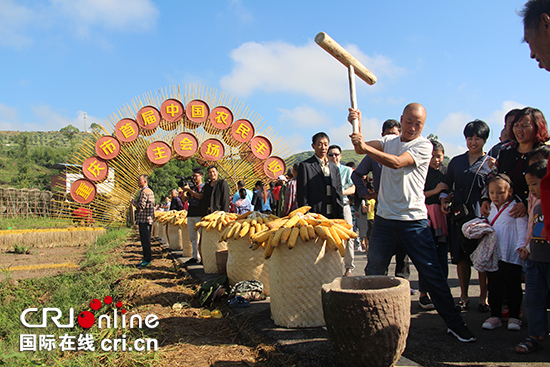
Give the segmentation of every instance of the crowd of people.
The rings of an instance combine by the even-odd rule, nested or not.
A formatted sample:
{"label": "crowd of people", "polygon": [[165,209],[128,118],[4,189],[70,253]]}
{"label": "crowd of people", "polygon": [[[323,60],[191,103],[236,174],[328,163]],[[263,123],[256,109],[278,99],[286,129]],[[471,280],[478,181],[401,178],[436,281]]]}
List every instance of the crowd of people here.
{"label": "crowd of people", "polygon": [[[422,105],[413,103],[406,106],[400,121],[391,119],[384,121],[380,140],[364,142],[361,132],[350,135],[357,154],[367,154],[356,168],[353,162],[341,165],[342,151],[338,145],[331,145],[328,135],[321,132],[312,137],[313,157],[294,165],[283,175],[269,185],[257,180],[253,190],[246,189],[244,181],[238,181],[235,194],[231,195],[226,181],[220,178],[215,165],[207,169],[209,180],[204,184],[202,167],[193,170],[193,188],[188,185],[174,190],[166,205],[169,210],[188,210],[188,230],[194,253],[188,264],[200,263],[200,234],[194,226],[203,216],[218,210],[243,214],[251,210],[284,216],[298,207],[309,205],[311,211],[332,218],[346,219],[358,233],[358,241],[347,240],[343,276],[353,275],[355,251],[364,251],[367,255],[366,275],[387,275],[391,257],[396,257],[396,276],[409,278],[409,256],[419,273],[419,305],[426,310],[437,309],[447,325],[448,331],[464,342],[475,341],[475,337],[463,322],[459,312],[470,307],[469,288],[472,266],[478,270],[480,289],[477,311],[491,313],[481,328],[490,330],[502,326],[505,319],[509,330],[521,330],[522,278],[525,282],[530,336],[516,346],[516,352],[526,353],[538,348],[541,338],[547,334],[545,318],[548,294],[544,278],[550,258],[550,248],[546,238],[540,203],[540,182],[546,172],[546,163],[550,155],[549,135],[546,121],[542,111],[530,107],[509,111],[506,115],[500,143],[486,153],[485,144],[491,131],[485,121],[475,120],[467,123],[464,129],[467,151],[450,159],[449,165],[444,165],[445,151],[440,141],[424,139],[421,135],[427,112]],[[147,176],[139,176],[140,198],[135,202],[144,254],[140,267],[148,266],[152,262],[149,238],[154,198],[147,186]],[[485,223],[495,234],[490,247],[479,238],[471,238],[465,234],[474,218],[486,218]],[[454,303],[447,283],[449,255],[451,263],[456,265],[461,294],[458,302]],[[475,251],[482,248],[497,258],[497,266],[485,269],[473,260]],[[361,120],[361,111],[350,109],[348,120]]]}
{"label": "crowd of people", "polygon": [[[338,145],[330,145],[329,135],[319,132],[312,137],[313,157],[293,166],[268,187],[261,181],[256,182],[253,192],[240,181],[236,192],[231,196],[227,182],[219,177],[215,165],[208,168],[209,181],[204,184],[202,167],[193,171],[194,187],[185,186],[166,199],[165,208],[187,208],[189,236],[193,246],[192,264],[200,262],[199,237],[193,226],[204,215],[219,210],[243,213],[251,210],[283,216],[300,206],[310,206],[312,212],[347,220],[359,232],[358,244],[350,240],[346,244],[344,277],[353,274],[355,249],[367,252],[366,275],[386,275],[392,256],[396,257],[396,276],[409,277],[409,258],[418,270],[421,308],[436,309],[446,324],[448,332],[464,343],[477,340],[463,321],[460,312],[470,307],[469,287],[472,267],[478,270],[480,289],[476,310],[491,314],[480,327],[490,330],[507,325],[508,330],[522,330],[521,306],[524,299],[527,312],[528,336],[514,348],[517,353],[528,353],[537,350],[548,333],[547,311],[550,288],[550,250],[543,213],[550,210],[550,179],[546,174],[550,152],[548,126],[542,111],[531,107],[509,111],[505,116],[499,144],[488,150],[485,145],[491,131],[486,123],[477,119],[466,124],[464,130],[467,152],[451,158],[448,165],[444,165],[445,150],[441,143],[421,136],[427,116],[426,108],[416,102],[405,107],[399,120],[384,121],[381,139],[366,142],[361,131],[361,111],[349,109],[348,121],[356,121],[359,129],[350,136],[355,152],[366,156],[356,168],[352,161],[342,166],[342,150]],[[522,11],[525,41],[529,44],[532,58],[539,62],[539,67],[550,71],[550,0],[530,0]],[[140,268],[151,263],[150,236],[155,197],[147,185],[147,175],[139,177],[140,194],[135,203],[144,257]],[[460,299],[455,303],[447,281],[449,255],[456,268],[460,286]]]}
{"label": "crowd of people", "polygon": [[[547,241],[540,201],[540,182],[546,173],[546,167],[550,152],[548,126],[541,110],[530,107],[507,112],[500,143],[486,154],[484,147],[490,132],[489,126],[481,120],[475,120],[467,123],[463,131],[468,151],[451,159],[447,167],[443,166],[444,147],[435,140],[430,141],[420,136],[426,117],[425,107],[411,103],[405,109],[401,118],[402,134],[387,136],[384,128],[382,139],[364,143],[361,132],[350,135],[356,152],[367,156],[356,170],[356,195],[367,200],[377,196],[377,208],[371,236],[366,275],[386,274],[390,258],[401,248],[409,255],[419,274],[420,305],[426,309],[436,308],[447,324],[448,331],[464,342],[475,341],[475,337],[463,323],[458,312],[467,309],[470,303],[468,291],[472,265],[478,270],[480,289],[478,312],[490,312],[490,316],[480,327],[490,330],[500,327],[505,319],[509,330],[521,330],[522,278],[525,278],[526,302],[529,336],[515,347],[517,353],[528,353],[537,349],[542,338],[547,335],[548,277],[550,245]],[[452,264],[456,264],[461,292],[459,301],[453,305],[447,283],[449,251]],[[374,183],[371,189],[359,189],[360,176],[371,171]],[[349,120],[361,120],[361,111],[350,109]],[[491,266],[479,259],[484,257],[492,259]],[[380,172],[373,163],[378,163],[383,166]],[[484,235],[471,236],[476,231]]]}

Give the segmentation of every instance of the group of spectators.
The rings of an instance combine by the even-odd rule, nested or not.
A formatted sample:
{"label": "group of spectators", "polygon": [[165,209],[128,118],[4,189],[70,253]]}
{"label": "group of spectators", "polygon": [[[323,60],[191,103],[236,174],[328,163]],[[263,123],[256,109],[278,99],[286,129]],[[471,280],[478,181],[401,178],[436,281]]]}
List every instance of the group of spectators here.
{"label": "group of spectators", "polygon": [[[193,169],[192,177],[193,183],[192,187],[187,183],[179,190],[173,189],[169,210],[180,210],[187,209],[187,224],[189,236],[193,251],[192,257],[188,262],[189,264],[200,263],[200,253],[199,249],[200,239],[200,234],[195,228],[195,224],[201,221],[202,217],[216,211],[229,211],[231,201],[229,185],[225,180],[219,177],[219,172],[215,166],[211,166],[206,169],[209,179],[207,183],[203,182],[204,171],[201,167]],[[151,227],[154,219],[155,201],[153,192],[148,186],[148,175],[140,175],[138,181],[139,187],[141,188],[139,197],[133,203],[136,208],[136,221],[138,225],[143,251],[143,261],[137,266],[143,268],[149,266],[152,260],[150,239],[151,235]]]}
{"label": "group of spectators", "polygon": [[[550,262],[550,251],[541,217],[539,184],[546,171],[550,148],[546,143],[550,138],[545,117],[540,110],[531,107],[513,110],[506,114],[500,142],[486,154],[484,147],[491,131],[485,121],[477,120],[466,123],[464,134],[468,151],[452,158],[447,166],[443,165],[445,154],[443,145],[435,140],[427,140],[420,135],[426,118],[426,110],[422,105],[414,103],[405,107],[401,120],[387,120],[383,125],[381,139],[365,143],[361,132],[350,135],[356,152],[367,155],[355,169],[351,163],[345,166],[340,164],[341,148],[331,144],[326,133],[318,133],[312,137],[313,156],[299,164],[297,179],[297,206],[306,205],[329,218],[343,218],[356,224],[363,249],[367,254],[366,275],[385,275],[391,259],[395,254],[397,264],[396,275],[408,277],[409,256],[419,273],[420,306],[424,309],[436,309],[446,322],[449,332],[464,342],[475,341],[475,337],[463,322],[459,313],[470,306],[468,291],[473,254],[481,242],[479,237],[466,236],[465,232],[479,230],[479,218],[487,218],[483,222],[494,234],[491,248],[487,239],[481,251],[491,252],[496,260],[492,268],[477,266],[481,291],[477,308],[479,312],[490,312],[491,316],[480,327],[491,330],[503,325],[502,320],[507,320],[508,330],[521,330],[522,277],[525,260],[527,307],[534,319],[529,322],[529,338],[516,346],[517,353],[527,353],[537,346],[540,337],[547,334],[546,321],[539,322],[546,314],[548,284],[541,286],[544,271],[536,270],[537,278],[533,281],[529,272],[535,262]],[[458,302],[454,303],[447,281],[449,251],[452,264],[456,265],[461,291]],[[349,242],[346,253],[344,277],[352,274],[354,247]],[[349,120],[361,120],[361,111],[350,109]]]}
{"label": "group of spectators", "polygon": [[[345,218],[351,225],[355,216],[363,250],[367,251],[366,275],[385,275],[392,256],[397,258],[399,272],[406,275],[409,257],[419,272],[420,305],[426,309],[435,308],[446,324],[448,332],[463,342],[474,342],[476,338],[463,321],[460,312],[470,307],[468,288],[473,264],[479,272],[480,292],[477,310],[492,314],[480,327],[491,330],[501,326],[507,318],[507,329],[521,330],[520,311],[523,295],[521,275],[525,272],[525,294],[529,336],[515,347],[517,353],[528,353],[538,349],[542,340],[548,335],[547,309],[550,287],[550,244],[547,240],[543,211],[550,211],[550,178],[545,177],[550,149],[545,145],[550,138],[545,117],[540,110],[530,107],[511,111],[506,115],[500,143],[486,154],[484,146],[491,130],[481,119],[468,122],[463,130],[468,151],[452,158],[446,168],[443,164],[444,146],[421,136],[427,116],[426,109],[418,103],[411,103],[404,108],[400,121],[388,120],[384,123],[381,139],[365,142],[361,130],[361,111],[349,109],[348,121],[357,121],[359,130],[349,136],[357,154],[367,155],[356,169],[340,164],[341,148],[331,144],[326,133],[316,133],[312,139],[313,157],[293,166],[287,177],[282,177],[269,189],[258,180],[253,193],[241,182],[231,202],[228,184],[219,178],[216,167],[208,167],[209,184],[202,184],[202,170],[193,173],[195,188],[183,187],[183,201],[189,201],[188,227],[193,246],[193,262],[200,261],[197,250],[198,237],[193,224],[207,213],[217,210],[230,211],[230,203],[238,213],[250,210],[286,215],[295,208],[308,205],[312,211],[330,218]],[[523,9],[524,37],[540,67],[550,71],[550,0],[529,0]],[[154,198],[145,176],[140,176],[137,220],[144,251],[143,267],[150,264],[150,226],[153,218]],[[455,305],[447,280],[449,251],[457,270],[461,292],[460,298]],[[347,241],[344,276],[353,273],[354,244]]]}

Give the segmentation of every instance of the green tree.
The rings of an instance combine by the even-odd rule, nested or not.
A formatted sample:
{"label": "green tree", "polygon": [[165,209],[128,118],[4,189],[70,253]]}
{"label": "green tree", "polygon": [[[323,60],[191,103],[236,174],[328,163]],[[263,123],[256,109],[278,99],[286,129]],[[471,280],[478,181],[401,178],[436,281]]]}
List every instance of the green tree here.
{"label": "green tree", "polygon": [[31,134],[27,132],[22,133],[17,135],[16,140],[18,147],[15,153],[16,161],[18,169],[17,175],[12,181],[13,184],[22,187],[28,187],[32,181],[32,177],[31,162],[29,151],[29,147],[31,140]]}
{"label": "green tree", "polygon": [[81,131],[80,130],[72,125],[67,125],[67,126],[61,129],[60,128],[60,132],[64,134],[69,141],[72,141],[77,133]]}
{"label": "green tree", "polygon": [[437,141],[439,140],[438,136],[432,133],[430,133],[427,137],[428,140],[437,140]]}
{"label": "green tree", "polygon": [[195,160],[191,159],[183,161],[172,159],[164,166],[156,169],[150,176],[149,185],[155,195],[155,200],[157,203],[164,202],[164,198],[170,195],[172,189],[177,189],[179,180],[175,176],[185,176],[183,177],[191,176],[193,168],[200,166]]}
{"label": "green tree", "polygon": [[102,129],[100,125],[96,123],[92,123],[90,126],[90,129],[93,131],[91,132],[102,131]]}

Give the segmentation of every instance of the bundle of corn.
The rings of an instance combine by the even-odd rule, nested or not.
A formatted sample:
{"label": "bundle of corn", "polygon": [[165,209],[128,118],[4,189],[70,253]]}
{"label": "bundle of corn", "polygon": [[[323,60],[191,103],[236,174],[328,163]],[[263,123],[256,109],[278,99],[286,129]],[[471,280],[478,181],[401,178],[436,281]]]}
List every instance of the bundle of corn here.
{"label": "bundle of corn", "polygon": [[168,245],[171,250],[183,250],[183,256],[192,256],[192,247],[189,239],[187,227],[187,210],[182,210],[180,211],[173,211],[163,212],[159,211],[155,212],[155,223],[159,223],[161,226],[165,226],[164,230],[160,227],[159,231],[162,235],[164,232],[166,237],[160,236]]}
{"label": "bundle of corn", "polygon": [[170,223],[174,225],[187,225],[187,211],[185,210],[178,211],[172,210],[174,211],[161,212],[163,211],[155,211],[154,216],[154,220],[160,223],[165,224]]}
{"label": "bundle of corn", "polygon": [[277,325],[285,327],[316,327],[325,325],[323,314],[321,295],[321,289],[323,284],[331,282],[342,275],[342,258],[345,254],[344,240],[357,237],[345,220],[341,219],[330,220],[319,214],[307,213],[310,208],[306,206],[297,209],[287,216],[271,222],[267,224],[268,229],[255,234],[252,238],[252,249],[264,247],[264,257],[269,258],[271,302],[270,307],[273,320]]}
{"label": "bundle of corn", "polygon": [[273,215],[267,216],[257,213],[251,211],[240,215],[221,211],[217,211],[202,218],[202,220],[195,225],[195,229],[206,228],[206,231],[202,231],[201,237],[201,256],[205,273],[217,273],[216,251],[227,250],[227,240],[230,234],[233,238],[237,238],[246,236],[250,232],[252,223],[255,219],[254,234],[256,230],[256,226],[261,219],[261,225],[279,217]]}
{"label": "bundle of corn", "polygon": [[218,273],[216,255],[216,251],[226,250],[227,246],[226,242],[220,240],[220,234],[224,227],[235,220],[238,216],[237,214],[220,211],[217,211],[202,218],[203,219],[194,226],[198,230],[205,227],[207,231],[201,230],[201,257],[205,273]]}
{"label": "bundle of corn", "polygon": [[15,245],[26,244],[32,244],[33,247],[38,248],[65,247],[87,246],[94,243],[97,237],[105,233],[104,227],[77,227],[75,228],[36,229],[20,230],[4,230],[0,231],[0,250],[12,250]]}
{"label": "bundle of corn", "polygon": [[231,286],[241,281],[252,280],[259,280],[264,285],[264,293],[268,296],[270,295],[269,266],[261,252],[249,250],[251,238],[256,233],[268,228],[267,225],[270,221],[278,219],[276,216],[263,214],[258,212],[248,212],[246,218],[239,219],[228,225],[221,235],[222,239],[227,241],[228,252],[227,267],[227,274]]}
{"label": "bundle of corn", "polygon": [[274,249],[280,244],[287,244],[289,249],[293,249],[299,236],[304,243],[317,238],[317,237],[326,242],[329,248],[333,249],[338,252],[341,256],[345,256],[345,249],[343,241],[353,238],[357,238],[357,234],[352,230],[352,226],[348,224],[346,220],[342,219],[329,219],[320,214],[314,213],[307,213],[311,207],[305,206],[292,211],[289,215],[270,222],[266,224],[266,228],[250,236],[251,242],[251,248],[254,250],[260,247],[264,247],[264,255],[266,259],[270,258]]}
{"label": "bundle of corn", "polygon": [[280,218],[272,214],[268,215],[253,211],[250,211],[235,218],[234,222],[228,224],[225,229],[221,234],[221,239],[225,241],[231,238],[236,239],[243,238],[248,234],[251,243],[254,235],[263,231],[269,229],[268,224],[273,221]]}

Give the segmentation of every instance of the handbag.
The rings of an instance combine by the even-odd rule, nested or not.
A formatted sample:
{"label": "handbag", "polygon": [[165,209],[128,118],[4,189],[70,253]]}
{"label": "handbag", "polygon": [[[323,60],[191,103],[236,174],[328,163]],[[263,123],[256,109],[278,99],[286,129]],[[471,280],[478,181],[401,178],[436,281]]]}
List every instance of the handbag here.
{"label": "handbag", "polygon": [[459,203],[453,202],[451,205],[450,211],[449,215],[451,220],[452,221],[457,224],[461,223],[464,219],[468,217],[469,213],[468,207],[463,203]]}
{"label": "handbag", "polygon": [[465,203],[457,202],[452,202],[450,207],[450,211],[449,215],[452,222],[459,224],[463,222],[467,218],[469,218],[470,212],[466,204],[469,200],[472,192],[476,177],[482,167],[488,158],[490,154],[486,154],[484,161],[480,165],[474,176],[467,198]]}

